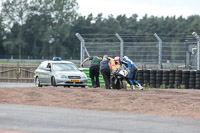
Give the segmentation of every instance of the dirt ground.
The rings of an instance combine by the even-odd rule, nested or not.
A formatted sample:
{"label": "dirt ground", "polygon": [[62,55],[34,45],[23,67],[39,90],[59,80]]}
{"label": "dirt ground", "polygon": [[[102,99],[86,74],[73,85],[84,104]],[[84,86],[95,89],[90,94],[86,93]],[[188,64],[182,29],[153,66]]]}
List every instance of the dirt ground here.
{"label": "dirt ground", "polygon": [[34,87],[32,88],[0,88],[0,104],[17,104],[30,105],[47,106],[67,108],[75,108],[104,111],[121,112],[131,113],[152,115],[165,116],[172,116],[190,118],[200,119],[200,90],[195,90],[173,89],[162,89],[138,90],[109,90],[102,88],[75,88],[53,87],[46,87],[38,88]]}

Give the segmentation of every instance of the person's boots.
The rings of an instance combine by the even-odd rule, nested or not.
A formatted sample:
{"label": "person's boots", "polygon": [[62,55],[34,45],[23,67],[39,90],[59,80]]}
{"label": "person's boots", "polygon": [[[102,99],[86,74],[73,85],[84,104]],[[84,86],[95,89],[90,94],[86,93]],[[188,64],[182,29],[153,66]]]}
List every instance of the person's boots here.
{"label": "person's boots", "polygon": [[138,85],[135,85],[140,89],[138,90],[143,90],[143,88],[138,82]]}
{"label": "person's boots", "polygon": [[100,87],[99,79],[96,79],[96,87]]}
{"label": "person's boots", "polygon": [[97,87],[95,82],[94,79],[91,79],[92,85],[95,89]]}
{"label": "person's boots", "polygon": [[135,90],[135,89],[134,85],[131,85],[131,89]]}

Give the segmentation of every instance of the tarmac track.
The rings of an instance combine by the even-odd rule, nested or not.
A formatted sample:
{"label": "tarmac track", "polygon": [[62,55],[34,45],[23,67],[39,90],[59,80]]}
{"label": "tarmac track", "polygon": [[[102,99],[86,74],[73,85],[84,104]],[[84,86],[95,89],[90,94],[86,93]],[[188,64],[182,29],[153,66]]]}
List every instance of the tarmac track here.
{"label": "tarmac track", "polygon": [[33,83],[16,83],[4,82],[0,82],[0,88],[6,88],[4,87],[9,88],[21,87],[25,88],[23,87],[35,87],[35,84]]}
{"label": "tarmac track", "polygon": [[48,107],[34,106],[14,105],[6,104],[0,104],[0,131],[5,131],[2,133],[65,133],[200,133],[200,119],[190,119],[171,117],[160,117],[156,116],[142,115],[122,113],[118,113],[99,111],[94,111],[77,109],[61,108]]}
{"label": "tarmac track", "polygon": [[[59,108],[50,107],[34,106],[15,105],[7,104],[0,104],[0,132],[3,133],[56,133],[54,132],[63,133],[134,133],[195,133],[200,133],[200,119],[191,119],[172,117],[163,117],[146,115],[142,115],[123,113],[84,110],[79,109]],[[0,83],[0,87],[7,87],[11,88],[16,87],[32,87],[36,86],[32,83]]]}

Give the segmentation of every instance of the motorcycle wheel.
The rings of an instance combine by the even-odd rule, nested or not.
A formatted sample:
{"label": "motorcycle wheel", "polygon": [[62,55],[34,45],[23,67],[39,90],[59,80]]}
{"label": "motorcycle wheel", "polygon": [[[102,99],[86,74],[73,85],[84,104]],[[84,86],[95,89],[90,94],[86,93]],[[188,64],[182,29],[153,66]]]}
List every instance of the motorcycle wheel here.
{"label": "motorcycle wheel", "polygon": [[127,83],[125,79],[124,78],[121,82],[121,88],[123,89],[127,89]]}
{"label": "motorcycle wheel", "polygon": [[115,84],[115,79],[113,79],[115,78],[111,79],[111,85],[113,89],[120,89],[120,81],[118,79],[116,83]]}

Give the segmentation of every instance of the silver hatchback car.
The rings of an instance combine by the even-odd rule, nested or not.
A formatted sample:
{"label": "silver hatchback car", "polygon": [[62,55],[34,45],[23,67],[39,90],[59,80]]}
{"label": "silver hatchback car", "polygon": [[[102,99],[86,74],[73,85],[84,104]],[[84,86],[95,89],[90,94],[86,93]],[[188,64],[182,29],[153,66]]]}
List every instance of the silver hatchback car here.
{"label": "silver hatchback car", "polygon": [[35,77],[34,75],[35,84],[37,87],[48,86],[62,86],[66,87],[75,86],[80,86],[85,88],[85,87],[87,84],[87,78],[86,74],[82,72],[77,68],[75,64],[69,61],[61,61],[61,58],[54,57],[52,61],[43,61],[35,71]]}

